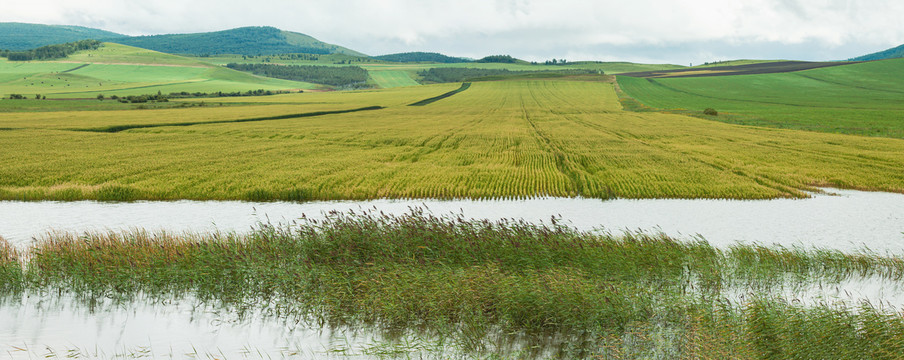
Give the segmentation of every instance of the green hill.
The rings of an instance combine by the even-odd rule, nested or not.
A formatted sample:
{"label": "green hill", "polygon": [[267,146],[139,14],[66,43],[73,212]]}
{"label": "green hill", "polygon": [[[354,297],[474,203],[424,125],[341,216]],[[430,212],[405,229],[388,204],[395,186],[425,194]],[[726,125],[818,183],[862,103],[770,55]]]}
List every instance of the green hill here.
{"label": "green hill", "polygon": [[443,54],[432,52],[405,52],[407,53],[386,54],[388,55],[375,56],[372,58],[379,60],[393,62],[422,62],[445,63],[461,63],[470,62],[473,60],[457,57],[451,57]]}
{"label": "green hill", "polygon": [[123,44],[173,54],[205,55],[226,54],[261,55],[291,53],[328,54],[339,53],[360,56],[366,55],[337,45],[325,43],[307,35],[286,31],[271,27],[244,27],[229,30],[201,33],[142,36],[112,39],[111,41]]}
{"label": "green hill", "polygon": [[[899,71],[904,65],[904,59],[890,59],[782,73],[700,77],[645,78],[618,76],[618,84],[626,94],[649,107],[700,116],[713,120],[738,124],[885,137],[904,138],[904,72]],[[716,109],[719,116],[704,116],[703,111],[708,108]],[[647,110],[628,101],[626,107]]]}
{"label": "green hill", "polygon": [[289,91],[322,87],[316,84],[262,77],[169,54],[112,43],[105,43],[99,49],[79,52],[62,59],[51,61],[9,61],[0,57],[0,95],[5,97],[11,94],[26,94],[32,99],[37,93],[49,98],[93,98],[99,94],[124,96],[161,93],[168,94],[173,92],[208,93],[222,92],[227,93],[261,90],[278,91]]}
{"label": "green hill", "polygon": [[475,62],[480,63],[493,63],[514,64],[528,64],[527,61],[515,58],[509,55],[490,55],[475,61]]}
{"label": "green hill", "polygon": [[40,47],[49,45],[66,43],[89,39],[109,39],[114,41],[127,36],[107,31],[77,26],[48,25],[6,22],[0,24],[0,49],[18,51],[34,49]]}
{"label": "green hill", "polygon": [[848,60],[852,61],[868,61],[889,59],[898,58],[904,58],[904,44],[896,47],[882,51],[858,57],[850,59]]}

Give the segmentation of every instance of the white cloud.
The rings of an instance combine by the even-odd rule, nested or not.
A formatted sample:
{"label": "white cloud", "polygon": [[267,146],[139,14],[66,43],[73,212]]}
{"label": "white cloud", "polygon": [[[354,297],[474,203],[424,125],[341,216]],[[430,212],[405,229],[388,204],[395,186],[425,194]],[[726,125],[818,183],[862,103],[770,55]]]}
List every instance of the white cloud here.
{"label": "white cloud", "polygon": [[[221,30],[240,26],[267,25],[308,34],[328,42],[336,43],[372,54],[415,50],[440,51],[462,56],[480,56],[492,53],[509,53],[517,56],[560,57],[566,54],[604,54],[610,49],[642,47],[672,48],[679,44],[725,44],[731,46],[752,43],[774,43],[776,50],[792,43],[843,51],[868,45],[878,50],[904,42],[904,27],[900,26],[900,14],[904,14],[904,2],[893,0],[860,1],[848,0],[762,0],[730,1],[653,0],[611,1],[560,0],[556,1],[520,0],[462,0],[454,1],[398,0],[298,1],[288,0],[255,1],[213,0],[46,0],[39,6],[32,2],[9,2],[0,16],[0,20],[89,26],[133,35]],[[670,54],[664,52],[658,60],[669,59]],[[712,48],[711,53],[725,53]]]}

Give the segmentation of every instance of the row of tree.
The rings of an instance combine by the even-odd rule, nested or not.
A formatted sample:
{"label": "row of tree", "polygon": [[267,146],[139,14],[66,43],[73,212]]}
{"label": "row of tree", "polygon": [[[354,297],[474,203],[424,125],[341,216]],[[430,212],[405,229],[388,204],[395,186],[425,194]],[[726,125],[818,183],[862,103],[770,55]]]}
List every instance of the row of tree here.
{"label": "row of tree", "polygon": [[94,50],[102,46],[102,42],[95,40],[81,40],[81,41],[45,46],[30,50],[24,51],[18,51],[0,50],[0,57],[4,57],[11,61],[49,60],[54,59],[64,58],[76,52],[86,50]]}
{"label": "row of tree", "polygon": [[334,66],[292,65],[254,64],[244,64],[230,63],[226,66],[231,69],[248,72],[262,76],[297,81],[301,81],[343,87],[364,87],[369,75],[366,70],[360,67],[354,66],[346,66],[338,67]]}
{"label": "row of tree", "polygon": [[438,53],[432,52],[409,52],[405,53],[399,53],[371,57],[374,59],[393,62],[423,62],[446,63],[463,63],[473,61],[465,58],[452,57]]}
{"label": "row of tree", "polygon": [[[24,100],[29,98],[28,96],[20,94],[10,94],[8,98],[8,99],[13,100]],[[34,98],[35,99],[39,100],[46,99],[46,96],[43,96],[39,94],[36,94]]]}
{"label": "row of tree", "polygon": [[543,76],[549,76],[574,75],[596,73],[598,71],[579,69],[547,70],[525,71],[515,71],[504,69],[455,68],[432,68],[430,69],[421,71],[418,73],[422,78],[425,83],[463,82],[480,78],[515,76],[528,76],[532,75]]}
{"label": "row of tree", "polygon": [[[547,60],[543,63],[546,65],[565,65],[567,64],[567,60],[565,59],[556,59],[554,58],[550,60]],[[532,62],[532,64],[537,64],[537,62]]]}
{"label": "row of tree", "polygon": [[490,55],[492,56],[487,56],[483,58],[474,62],[481,63],[515,63],[519,60],[509,55]]}
{"label": "row of tree", "polygon": [[[164,94],[160,91],[156,94],[134,95],[124,96],[113,95],[108,98],[124,103],[166,102],[170,99],[187,98],[231,97],[250,96],[264,96],[289,93],[288,91],[276,91],[259,89],[257,90],[250,90],[243,92],[238,91],[232,92],[224,92],[220,91],[211,93],[196,92],[192,93],[188,92],[172,92],[168,94]],[[103,100],[107,98],[102,94],[97,94],[97,100]]]}

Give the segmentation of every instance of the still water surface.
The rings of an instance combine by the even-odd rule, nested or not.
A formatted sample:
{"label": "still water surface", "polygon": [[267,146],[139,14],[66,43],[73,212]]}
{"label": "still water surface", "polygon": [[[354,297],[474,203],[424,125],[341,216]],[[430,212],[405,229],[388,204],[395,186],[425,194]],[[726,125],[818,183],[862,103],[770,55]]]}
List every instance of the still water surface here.
{"label": "still water surface", "polygon": [[547,221],[556,215],[580,230],[602,229],[615,233],[626,230],[661,231],[669,235],[687,239],[699,235],[715,246],[725,247],[737,242],[813,246],[846,250],[858,250],[866,247],[875,251],[904,253],[904,194],[826,189],[834,195],[816,194],[811,198],[748,201],[728,200],[686,200],[682,199],[608,200],[573,198],[549,198],[522,200],[457,200],[451,201],[427,200],[326,201],[301,203],[274,202],[260,203],[229,201],[199,201],[104,203],[91,201],[71,202],[0,202],[0,235],[15,245],[23,246],[52,230],[74,232],[142,229],[174,232],[247,231],[260,222],[286,223],[305,215],[315,218],[330,210],[340,211],[370,209],[397,214],[407,212],[410,207],[426,207],[435,214],[462,213],[467,217],[491,219],[516,218],[534,222]]}

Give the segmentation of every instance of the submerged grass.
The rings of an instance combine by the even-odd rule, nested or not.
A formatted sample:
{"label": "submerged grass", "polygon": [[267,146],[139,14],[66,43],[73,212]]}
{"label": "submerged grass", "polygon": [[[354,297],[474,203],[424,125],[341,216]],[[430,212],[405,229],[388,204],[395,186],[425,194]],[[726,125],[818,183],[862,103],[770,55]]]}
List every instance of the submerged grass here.
{"label": "submerged grass", "polygon": [[19,252],[6,240],[0,236],[0,293],[11,292],[22,288],[23,282],[23,270]]}
{"label": "submerged grass", "polygon": [[[880,277],[899,281],[904,273],[903,258],[870,254],[739,245],[726,250],[715,249],[704,241],[678,241],[662,235],[640,234],[616,235],[580,232],[553,219],[548,225],[514,221],[469,220],[459,215],[436,216],[417,208],[398,216],[372,212],[329,213],[325,220],[304,219],[287,226],[262,225],[249,235],[211,234],[193,236],[140,232],[50,236],[29,249],[24,274],[15,251],[1,258],[18,268],[23,286],[58,288],[102,296],[187,293],[236,307],[271,307],[277,316],[296,316],[314,324],[423,331],[434,336],[450,337],[458,347],[475,354],[529,354],[559,357],[648,358],[835,358],[830,347],[849,346],[838,355],[900,353],[904,348],[904,321],[898,313],[866,304],[855,307],[830,304],[802,305],[771,297],[765,287],[789,276],[801,282],[836,281],[852,277]],[[743,302],[732,301],[723,294],[736,288],[757,289]],[[520,345],[486,341],[494,334],[504,334]]]}

